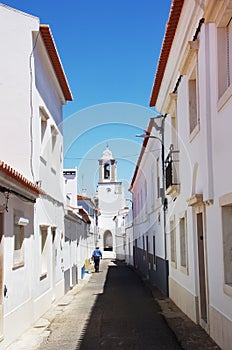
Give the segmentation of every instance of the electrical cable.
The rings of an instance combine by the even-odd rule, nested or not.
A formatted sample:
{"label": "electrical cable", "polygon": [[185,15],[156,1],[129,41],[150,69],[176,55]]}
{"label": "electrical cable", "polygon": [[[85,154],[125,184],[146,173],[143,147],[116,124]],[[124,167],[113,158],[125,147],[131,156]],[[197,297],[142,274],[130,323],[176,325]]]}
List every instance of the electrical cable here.
{"label": "electrical cable", "polygon": [[[100,159],[98,158],[94,158],[78,157],[64,157],[64,159],[69,160],[87,160],[96,161],[94,160],[98,161]],[[116,157],[114,158],[118,159],[134,157],[138,157],[140,155],[138,154],[133,154],[131,155],[124,155]],[[148,151],[143,152],[145,153],[149,153],[157,151],[161,151],[161,148],[152,150]]]}

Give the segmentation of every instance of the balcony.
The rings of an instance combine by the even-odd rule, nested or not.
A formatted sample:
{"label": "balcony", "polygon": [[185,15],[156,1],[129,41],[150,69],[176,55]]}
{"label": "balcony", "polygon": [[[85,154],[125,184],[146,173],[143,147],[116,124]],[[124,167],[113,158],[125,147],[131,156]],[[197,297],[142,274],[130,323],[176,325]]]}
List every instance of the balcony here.
{"label": "balcony", "polygon": [[174,150],[173,147],[170,147],[170,151],[165,161],[165,175],[166,187],[165,185],[166,191],[166,195],[170,195],[173,199],[174,198],[178,196],[180,192],[179,171],[179,152],[178,150]]}

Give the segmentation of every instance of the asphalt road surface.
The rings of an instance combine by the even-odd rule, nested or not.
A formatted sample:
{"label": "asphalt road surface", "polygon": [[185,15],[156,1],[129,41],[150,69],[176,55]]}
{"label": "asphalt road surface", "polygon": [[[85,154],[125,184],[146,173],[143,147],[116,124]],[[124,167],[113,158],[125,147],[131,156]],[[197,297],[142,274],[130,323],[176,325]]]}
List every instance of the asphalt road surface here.
{"label": "asphalt road surface", "polygon": [[125,264],[117,261],[112,262],[103,260],[100,266],[100,272],[93,274],[88,282],[70,304],[64,312],[57,316],[50,326],[50,335],[44,342],[39,349],[44,350],[55,350],[59,349],[66,350],[127,350],[131,349],[136,350],[149,349],[166,350],[174,350],[181,349],[174,334],[170,329],[162,316],[158,305],[152,296],[150,291],[144,284],[138,275]]}

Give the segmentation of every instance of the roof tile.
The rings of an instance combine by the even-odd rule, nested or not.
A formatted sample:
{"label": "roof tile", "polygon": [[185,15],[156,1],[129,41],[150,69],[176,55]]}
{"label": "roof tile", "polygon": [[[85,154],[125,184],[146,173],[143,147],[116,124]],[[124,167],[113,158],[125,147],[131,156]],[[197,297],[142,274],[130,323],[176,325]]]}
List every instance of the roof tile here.
{"label": "roof tile", "polygon": [[153,86],[150,101],[150,106],[152,107],[156,105],[156,103],[158,96],[163,77],[168,59],[171,48],[180,16],[181,12],[184,2],[184,0],[173,0],[170,12],[168,21],[166,26],[166,30],[163,42],[157,69]]}
{"label": "roof tile", "polygon": [[2,172],[4,173],[21,184],[25,187],[38,194],[40,194],[44,193],[41,189],[41,188],[36,185],[32,182],[27,179],[21,174],[11,167],[11,166],[0,160],[0,172]]}

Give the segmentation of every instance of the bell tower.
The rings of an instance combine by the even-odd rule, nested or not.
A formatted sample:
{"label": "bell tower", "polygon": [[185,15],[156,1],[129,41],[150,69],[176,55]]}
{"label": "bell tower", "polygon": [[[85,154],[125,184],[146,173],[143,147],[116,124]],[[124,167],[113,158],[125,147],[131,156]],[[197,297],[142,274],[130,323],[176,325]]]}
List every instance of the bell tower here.
{"label": "bell tower", "polygon": [[116,182],[117,180],[117,172],[116,174],[117,167],[116,169],[117,164],[116,160],[113,158],[112,154],[107,145],[107,147],[103,153],[103,155],[101,159],[99,161],[99,183],[103,183]]}
{"label": "bell tower", "polygon": [[108,146],[107,146],[102,155],[101,159],[99,159],[99,175],[97,195],[98,199],[98,203],[100,214],[98,221],[99,234],[98,238],[98,242],[103,251],[103,256],[112,258],[116,256],[118,249],[118,244],[116,238],[116,227],[114,219],[125,206],[125,200],[124,187],[122,182],[117,180],[117,162],[114,158]]}

